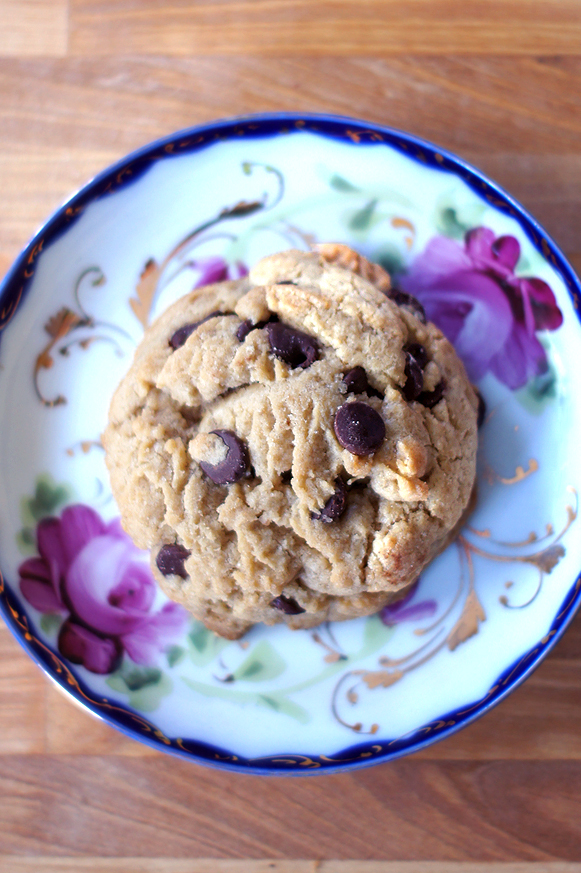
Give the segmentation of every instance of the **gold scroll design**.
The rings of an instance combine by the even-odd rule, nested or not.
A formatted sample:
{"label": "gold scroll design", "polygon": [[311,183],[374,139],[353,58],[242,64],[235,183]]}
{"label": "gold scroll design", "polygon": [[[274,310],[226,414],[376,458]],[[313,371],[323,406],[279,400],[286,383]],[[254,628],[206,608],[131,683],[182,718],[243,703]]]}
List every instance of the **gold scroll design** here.
{"label": "gold scroll design", "polygon": [[0,330],[4,330],[15,315],[23,294],[25,283],[33,277],[36,267],[38,258],[43,250],[44,242],[44,238],[38,241],[33,247],[29,253],[22,271],[22,282],[18,291],[14,298],[0,311]]}
{"label": "gold scroll design", "polygon": [[21,299],[24,287],[25,286],[21,285],[16,295],[0,312],[0,331],[5,329],[12,319],[16,312]]}
{"label": "gold scroll design", "polygon": [[[112,345],[116,354],[120,357],[124,354],[115,334],[126,340],[131,340],[126,331],[114,324],[96,318],[89,313],[81,301],[80,292],[87,287],[97,288],[106,284],[106,278],[99,267],[91,266],[80,273],[73,288],[74,306],[63,306],[49,318],[43,327],[49,339],[36,357],[33,369],[33,383],[37,397],[44,406],[51,408],[67,403],[65,395],[59,394],[52,398],[46,397],[40,386],[40,377],[42,373],[48,371],[53,367],[55,352],[63,358],[68,358],[74,345],[85,351],[96,342],[106,342]],[[83,328],[81,335],[76,332]]]}
{"label": "gold scroll design", "polygon": [[[273,177],[276,183],[276,190],[271,200],[266,192],[258,199],[251,201],[242,200],[229,207],[224,207],[214,216],[196,227],[184,236],[159,262],[152,257],[146,261],[135,289],[135,295],[129,299],[129,304],[134,315],[145,329],[149,324],[154,303],[163,287],[174,279],[187,267],[187,263],[181,263],[180,259],[196,247],[209,240],[222,237],[234,238],[229,231],[219,230],[219,226],[224,222],[233,219],[242,219],[255,213],[274,208],[282,199],[284,192],[284,179],[282,173],[273,166],[246,160],[241,167],[245,175],[251,175],[255,168],[260,167]],[[171,265],[175,266],[174,272],[168,277]]]}
{"label": "gold scroll design", "polygon": [[[578,516],[578,499],[576,490],[570,486],[567,490],[574,496],[574,505],[566,505],[566,521],[558,534],[549,523],[543,536],[533,532],[525,539],[515,543],[492,539],[490,531],[478,531],[467,526],[456,542],[460,560],[459,582],[455,594],[446,610],[429,626],[415,629],[414,636],[427,637],[426,642],[416,647],[407,655],[396,659],[385,656],[378,659],[378,668],[350,670],[339,679],[332,693],[331,710],[336,722],[358,734],[375,735],[380,727],[377,721],[367,726],[358,720],[352,722],[341,714],[346,706],[356,707],[362,690],[387,689],[403,679],[410,672],[420,667],[445,648],[452,652],[479,631],[480,625],[487,617],[477,593],[474,556],[499,563],[531,565],[539,571],[539,577],[534,593],[521,603],[511,602],[504,594],[499,596],[500,605],[508,609],[522,609],[531,605],[541,591],[545,577],[550,574],[565,554],[565,550],[560,541]],[[489,550],[471,540],[469,535],[488,540],[496,546],[514,550],[544,544],[532,552],[505,554],[498,550]],[[438,721],[422,729],[425,733],[455,724],[455,721]],[[530,473],[518,470],[513,482],[520,481]],[[460,603],[461,607],[457,619],[448,627]],[[552,637],[552,631],[541,642],[541,648]],[[493,696],[500,686],[496,685],[489,692],[487,697]],[[500,683],[504,687],[510,680],[512,673]],[[577,578],[575,591],[579,590],[581,581]]]}
{"label": "gold scroll design", "polygon": [[[476,592],[474,568],[471,554],[458,542],[461,570],[457,588],[451,602],[441,616],[428,626],[414,630],[414,635],[427,637],[426,641],[401,658],[379,657],[377,669],[360,669],[347,671],[337,683],[332,694],[331,708],[334,718],[342,725],[359,734],[375,735],[380,728],[376,721],[367,727],[360,721],[350,721],[342,716],[340,711],[345,703],[353,707],[359,702],[362,687],[372,691],[380,688],[387,689],[403,679],[406,675],[429,661],[440,651],[446,647],[451,651],[455,650],[459,645],[478,632],[480,623],[487,618]],[[459,615],[451,627],[446,626],[460,603],[462,603]]]}
{"label": "gold scroll design", "polygon": [[[468,525],[459,539],[465,549],[470,553],[494,562],[504,564],[523,564],[535,567],[539,573],[536,587],[533,592],[525,601],[518,603],[511,601],[506,594],[499,595],[499,602],[507,609],[522,609],[532,604],[541,591],[546,576],[550,574],[566,553],[561,541],[578,516],[578,493],[571,485],[567,489],[573,498],[573,503],[565,506],[566,520],[561,530],[556,535],[552,525],[547,523],[543,535],[531,530],[527,538],[517,541],[507,541],[493,538],[490,530],[478,530]],[[512,588],[514,583],[508,580],[504,585],[507,590]],[[520,550],[534,545],[535,550],[531,552]],[[494,548],[484,548],[483,542],[491,543]]]}
{"label": "gold scroll design", "polygon": [[[413,731],[416,735],[429,733],[443,727],[453,726],[475,711],[479,709],[491,699],[496,697],[502,690],[511,684],[514,676],[520,674],[525,664],[534,662],[536,656],[542,652],[548,643],[557,633],[557,629],[553,628],[540,640],[536,646],[524,655],[513,665],[511,670],[496,684],[492,686],[480,700],[470,706],[455,712],[455,718],[444,722],[440,720],[425,726],[418,731]],[[556,620],[559,621],[568,610],[581,589],[581,576],[579,576],[567,602],[558,615]],[[402,738],[391,741],[390,745],[399,742]]]}
{"label": "gold scroll design", "polygon": [[[338,765],[357,762],[376,757],[385,749],[381,744],[374,744],[371,748],[360,751],[357,755],[347,757],[343,756],[337,757],[328,756],[324,754],[316,756],[308,756],[303,754],[293,753],[264,756],[246,759],[244,763],[285,766],[289,769],[318,769],[327,764],[334,764]],[[214,759],[221,762],[236,763],[242,759],[235,755],[215,753]],[[175,744],[185,751],[189,751],[185,745],[183,739],[178,739]]]}

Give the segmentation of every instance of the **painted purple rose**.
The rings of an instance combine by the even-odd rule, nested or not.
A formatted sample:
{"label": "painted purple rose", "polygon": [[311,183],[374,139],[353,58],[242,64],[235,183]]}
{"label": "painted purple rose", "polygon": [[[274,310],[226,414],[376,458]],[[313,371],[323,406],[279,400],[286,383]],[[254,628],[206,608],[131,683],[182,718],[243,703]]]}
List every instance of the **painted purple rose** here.
{"label": "painted purple rose", "polygon": [[222,257],[216,256],[189,262],[189,266],[201,273],[194,287],[198,287],[223,281],[241,278],[248,274],[248,270],[244,264],[239,261],[234,265],[227,263]]}
{"label": "painted purple rose", "polygon": [[405,596],[400,600],[386,606],[380,611],[379,615],[382,622],[387,626],[392,626],[407,621],[419,621],[433,616],[437,610],[437,604],[435,600],[431,599],[422,600],[415,603],[411,603],[418,589],[419,583],[419,579],[409,590]]}
{"label": "painted purple rose", "polygon": [[118,520],[107,523],[89,506],[76,505],[65,508],[60,518],[45,518],[37,525],[37,544],[39,556],[24,561],[19,568],[21,592],[28,602],[40,612],[61,612],[67,616],[60,630],[58,641],[59,651],[72,662],[81,664],[94,673],[108,673],[115,669],[124,652],[137,664],[151,665],[185,627],[188,619],[186,612],[176,604],[168,603],[158,610],[154,608],[156,588],[152,575],[140,552],[121,528]]}
{"label": "painted purple rose", "polygon": [[472,381],[477,381],[489,371],[512,390],[524,386],[529,379],[546,371],[548,366],[546,354],[537,336],[537,331],[557,329],[564,321],[553,292],[547,283],[538,278],[516,276],[514,271],[520,255],[520,245],[516,238],[509,235],[497,237],[490,228],[478,227],[467,232],[463,245],[447,237],[437,236],[429,241],[424,251],[415,259],[407,273],[399,277],[398,287],[414,296],[423,304],[429,319],[438,325],[455,347]]}

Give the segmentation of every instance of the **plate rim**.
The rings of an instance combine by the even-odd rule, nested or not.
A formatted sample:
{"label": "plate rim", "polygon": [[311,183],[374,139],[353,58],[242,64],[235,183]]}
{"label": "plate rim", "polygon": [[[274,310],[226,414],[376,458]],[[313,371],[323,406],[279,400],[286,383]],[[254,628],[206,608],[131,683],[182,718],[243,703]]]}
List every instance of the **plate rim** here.
{"label": "plate rim", "polygon": [[[449,172],[462,179],[482,199],[515,218],[533,245],[559,273],[571,297],[577,318],[581,322],[581,284],[565,256],[536,219],[515,199],[488,176],[453,153],[415,135],[390,127],[347,116],[319,113],[277,112],[235,116],[179,130],[139,147],[92,177],[61,204],[45,221],[22,250],[0,284],[0,338],[26,296],[35,272],[36,259],[63,234],[91,203],[136,182],[156,161],[202,150],[220,140],[239,140],[243,134],[257,139],[273,138],[302,131],[351,142],[354,147],[383,143],[431,169]],[[281,752],[253,760],[197,740],[165,737],[157,727],[127,705],[114,704],[105,698],[98,702],[73,667],[66,664],[56,652],[35,636],[32,622],[6,584],[0,568],[0,611],[10,631],[34,662],[59,688],[87,711],[132,739],[198,764],[255,775],[300,775],[343,772],[386,762],[420,750],[457,732],[491,710],[529,677],[561,638],[581,605],[581,572],[575,577],[546,635],[505,669],[482,698],[447,713],[400,738],[389,741],[368,741],[349,745],[330,756]],[[119,713],[125,713],[125,721],[135,721],[133,725],[121,722]],[[5,297],[9,303],[2,309]]]}

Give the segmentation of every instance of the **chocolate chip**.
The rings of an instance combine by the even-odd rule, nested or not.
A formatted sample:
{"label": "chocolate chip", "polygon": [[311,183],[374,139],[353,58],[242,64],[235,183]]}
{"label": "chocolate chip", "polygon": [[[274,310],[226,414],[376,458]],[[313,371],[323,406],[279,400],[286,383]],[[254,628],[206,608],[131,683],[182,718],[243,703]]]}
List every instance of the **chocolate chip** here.
{"label": "chocolate chip", "polygon": [[273,323],[278,321],[278,316],[274,314],[269,317],[269,320],[264,320],[254,323],[249,319],[247,319],[241,323],[237,330],[236,335],[239,341],[243,342],[248,334],[255,329],[260,329],[264,327],[269,323]]}
{"label": "chocolate chip", "polygon": [[176,330],[169,340],[169,344],[174,350],[182,346],[197,327],[214,317],[222,315],[223,313],[219,311],[214,311],[198,322],[184,325]]}
{"label": "chocolate chip", "polygon": [[281,481],[284,483],[289,483],[292,479],[292,470],[288,470],[281,473]]}
{"label": "chocolate chip", "polygon": [[486,414],[486,404],[482,395],[479,390],[475,388],[476,393],[478,401],[477,416],[477,427],[479,428],[483,425]]}
{"label": "chocolate chip", "polygon": [[187,324],[177,329],[171,337],[169,341],[170,346],[175,350],[185,344],[185,342],[198,325],[198,322],[193,324]]}
{"label": "chocolate chip", "polygon": [[358,456],[363,456],[374,453],[385,437],[386,432],[385,425],[381,416],[375,409],[365,403],[358,401],[344,403],[337,411],[334,422],[334,428],[338,441],[345,449]]}
{"label": "chocolate chip", "polygon": [[356,479],[351,482],[349,486],[349,490],[360,490],[364,489],[369,485],[370,481],[370,477],[364,477],[360,479]]}
{"label": "chocolate chip", "polygon": [[366,373],[363,367],[357,366],[346,373],[342,378],[342,382],[347,388],[347,393],[353,393],[358,394],[365,393],[368,386],[368,382]]}
{"label": "chocolate chip", "polygon": [[406,400],[410,402],[418,398],[423,389],[423,370],[414,357],[406,353],[405,373],[406,381],[403,387],[403,394]]}
{"label": "chocolate chip", "polygon": [[340,518],[344,513],[347,507],[347,489],[345,484],[341,478],[337,478],[335,482],[336,489],[334,493],[325,504],[320,513],[312,513],[312,518],[327,523],[331,523]]}
{"label": "chocolate chip", "polygon": [[410,353],[418,362],[423,369],[428,362],[428,355],[424,346],[419,343],[415,342],[413,343],[409,343],[404,346],[404,350]]}
{"label": "chocolate chip", "polygon": [[391,289],[387,296],[399,306],[408,307],[420,321],[425,324],[427,321],[426,313],[421,303],[413,296],[397,289]]}
{"label": "chocolate chip", "polygon": [[241,342],[243,342],[247,335],[253,330],[257,327],[250,319],[245,319],[239,326],[237,330],[236,335],[237,339]]}
{"label": "chocolate chip", "polygon": [[280,322],[266,324],[266,328],[271,348],[276,357],[288,364],[293,368],[307,368],[318,359],[319,352],[317,341],[312,337]]}
{"label": "chocolate chip", "polygon": [[287,615],[297,615],[305,612],[306,610],[300,606],[294,599],[284,595],[280,595],[271,601],[271,606],[276,609]]}
{"label": "chocolate chip", "polygon": [[246,475],[250,468],[247,445],[230,430],[216,430],[211,432],[222,440],[228,448],[227,454],[223,461],[215,465],[202,461],[200,466],[204,473],[216,484],[232,484]]}
{"label": "chocolate chip", "polygon": [[433,391],[422,391],[420,395],[417,398],[418,402],[430,409],[434,407],[443,397],[446,386],[446,382],[442,379],[436,386]]}
{"label": "chocolate chip", "polygon": [[368,381],[366,372],[364,368],[360,366],[356,366],[345,374],[342,379],[342,384],[347,387],[344,393],[365,394],[369,396],[375,396],[383,399],[383,395],[376,389],[371,386]]}
{"label": "chocolate chip", "polygon": [[406,377],[406,381],[403,387],[403,394],[406,400],[411,402],[419,397],[423,389],[423,369],[428,360],[425,348],[420,343],[410,343],[404,346],[405,360],[405,368],[404,373]]}
{"label": "chocolate chip", "polygon": [[185,569],[184,563],[191,553],[182,545],[176,543],[174,544],[167,544],[163,545],[158,553],[156,560],[156,564],[159,570],[164,576],[175,575],[186,578],[188,574]]}

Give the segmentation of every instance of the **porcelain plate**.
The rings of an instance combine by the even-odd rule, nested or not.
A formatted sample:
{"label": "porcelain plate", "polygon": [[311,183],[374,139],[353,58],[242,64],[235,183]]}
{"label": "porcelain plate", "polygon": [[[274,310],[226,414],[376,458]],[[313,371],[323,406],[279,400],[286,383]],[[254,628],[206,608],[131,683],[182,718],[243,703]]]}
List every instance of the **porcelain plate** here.
{"label": "porcelain plate", "polygon": [[[504,191],[454,156],[406,134],[351,119],[320,116],[278,115],[229,120],[181,132],[147,146],[98,176],[54,214],[25,249],[0,287],[0,600],[5,620],[29,653],[70,697],[130,736],[197,762],[259,773],[325,772],[367,765],[409,753],[462,727],[494,705],[528,675],[564,631],[580,602],[581,541],[576,510],[581,464],[577,444],[581,405],[579,284],[563,256],[535,221]],[[120,528],[99,442],[112,392],[127,367],[144,329],[168,304],[198,284],[243,275],[260,256],[289,247],[307,248],[315,241],[343,241],[389,269],[397,286],[414,294],[454,343],[487,404],[479,447],[477,508],[458,540],[426,570],[408,598],[376,616],[304,631],[257,627],[236,643],[221,640],[165,599],[143,572],[138,604],[126,601],[128,567],[143,561]],[[95,625],[79,619],[74,611],[75,585],[95,604]]]}

